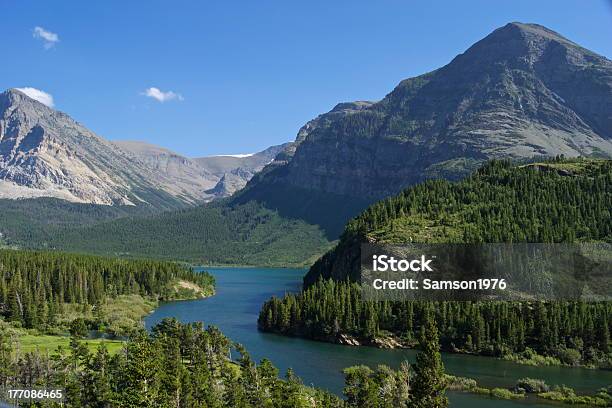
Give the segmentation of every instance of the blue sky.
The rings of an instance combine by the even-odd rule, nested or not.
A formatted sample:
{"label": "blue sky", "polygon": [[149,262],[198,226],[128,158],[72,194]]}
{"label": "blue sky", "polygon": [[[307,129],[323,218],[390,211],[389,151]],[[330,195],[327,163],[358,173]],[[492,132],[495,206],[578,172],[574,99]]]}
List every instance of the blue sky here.
{"label": "blue sky", "polygon": [[[494,29],[511,21],[537,22],[602,55],[612,59],[612,4],[607,0],[575,1],[520,0],[506,1],[356,1],[230,1],[56,1],[0,0],[2,50],[0,66],[0,89],[29,86],[52,94],[55,106],[107,139],[145,140],[193,157],[214,154],[255,152],[270,145],[292,140],[302,124],[342,101],[380,99],[401,80],[440,67]],[[164,102],[145,95],[146,91]]]}

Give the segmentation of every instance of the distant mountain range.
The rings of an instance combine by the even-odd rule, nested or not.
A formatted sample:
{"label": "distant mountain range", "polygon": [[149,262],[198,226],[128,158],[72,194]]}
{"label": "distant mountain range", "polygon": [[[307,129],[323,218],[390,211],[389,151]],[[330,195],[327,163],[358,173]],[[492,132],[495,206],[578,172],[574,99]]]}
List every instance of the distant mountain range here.
{"label": "distant mountain range", "polygon": [[155,207],[169,208],[206,202],[218,197],[224,197],[243,187],[253,174],[263,168],[284,146],[275,146],[258,153],[244,157],[210,157],[191,159],[179,155],[169,150],[142,142],[110,142],[95,134],[65,114],[50,108],[15,89],[10,89],[0,94],[0,198],[20,198],[55,197],[73,202],[112,205],[133,205],[146,204]]}
{"label": "distant mountain range", "polygon": [[248,180],[256,173],[272,161],[277,154],[289,145],[289,143],[273,146],[259,152],[251,154],[225,155],[211,156],[191,159],[161,147],[144,142],[136,141],[114,141],[115,145],[137,157],[155,170],[172,178],[187,188],[196,191],[200,196],[200,200],[206,202],[216,198],[227,197],[245,186]]}
{"label": "distant mountain range", "polygon": [[[369,205],[428,178],[460,179],[491,158],[525,160],[556,155],[612,158],[612,62],[537,24],[510,23],[496,30],[440,69],[402,82],[379,102],[358,101],[340,104],[301,127],[295,142],[261,152],[261,161],[255,156],[187,159],[166,150],[129,141],[113,145],[92,134],[65,115],[36,104],[15,91],[9,91],[0,98],[0,173],[3,183],[41,190],[57,188],[75,200],[105,203],[133,203],[168,197],[182,202],[195,203],[231,193],[250,177],[246,187],[219,203],[163,215],[123,219],[66,233],[42,234],[44,246],[152,256],[161,250],[189,259],[243,263],[253,259],[274,264],[284,242],[300,242],[290,250],[295,263],[305,263],[315,254],[307,252],[339,237],[347,221]],[[240,257],[218,252],[231,247],[240,249]],[[262,255],[269,242],[277,246]],[[308,231],[300,241],[295,231]],[[63,235],[62,241],[54,242],[54,235]],[[188,238],[189,246],[176,243]]]}

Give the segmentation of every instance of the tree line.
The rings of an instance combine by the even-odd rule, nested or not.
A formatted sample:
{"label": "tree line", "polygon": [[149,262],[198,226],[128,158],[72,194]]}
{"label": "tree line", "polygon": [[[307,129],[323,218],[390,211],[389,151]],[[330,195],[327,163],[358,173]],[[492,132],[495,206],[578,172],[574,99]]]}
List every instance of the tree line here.
{"label": "tree line", "polygon": [[383,301],[362,301],[361,296],[361,286],[354,282],[322,280],[298,294],[287,294],[281,299],[275,297],[266,302],[261,309],[258,321],[260,329],[288,335],[335,341],[341,334],[347,334],[372,344],[376,338],[391,334],[398,338],[407,346],[414,346],[427,315],[432,314],[440,335],[441,346],[445,350],[496,356],[500,357],[532,350],[540,355],[557,357],[565,364],[592,364],[604,367],[612,367],[612,357],[610,340],[612,321],[612,302],[595,302],[591,303],[576,301],[532,302],[501,302],[486,301],[474,302],[450,301],[442,302],[420,301],[405,302]]}

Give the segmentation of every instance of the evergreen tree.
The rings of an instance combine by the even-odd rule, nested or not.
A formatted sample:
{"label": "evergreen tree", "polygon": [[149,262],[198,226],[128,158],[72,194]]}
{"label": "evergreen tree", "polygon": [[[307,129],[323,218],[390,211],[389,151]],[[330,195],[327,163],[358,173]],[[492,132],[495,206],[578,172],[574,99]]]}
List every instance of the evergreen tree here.
{"label": "evergreen tree", "polygon": [[447,383],[445,376],[444,367],[439,349],[440,348],[437,328],[432,318],[428,316],[423,328],[420,339],[421,352],[417,356],[416,363],[413,368],[414,372],[414,376],[411,382],[411,406],[414,408],[444,408],[448,406],[448,399],[445,394],[445,390]]}

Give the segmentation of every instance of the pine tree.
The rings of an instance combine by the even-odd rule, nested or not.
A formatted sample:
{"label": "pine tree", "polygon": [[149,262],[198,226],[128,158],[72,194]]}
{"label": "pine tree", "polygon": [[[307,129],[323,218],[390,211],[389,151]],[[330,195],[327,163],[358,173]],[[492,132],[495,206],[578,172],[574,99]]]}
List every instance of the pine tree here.
{"label": "pine tree", "polygon": [[362,365],[358,366],[350,367],[344,370],[345,380],[344,394],[346,395],[349,407],[364,408],[374,407],[378,406],[378,389],[372,378],[373,371],[367,366]]}
{"label": "pine tree", "polygon": [[447,383],[445,376],[444,367],[439,349],[440,348],[437,328],[432,317],[428,315],[422,330],[420,341],[421,352],[417,356],[416,363],[414,367],[414,378],[411,382],[411,403],[413,408],[444,408],[448,406],[448,399],[445,394],[445,390]]}

